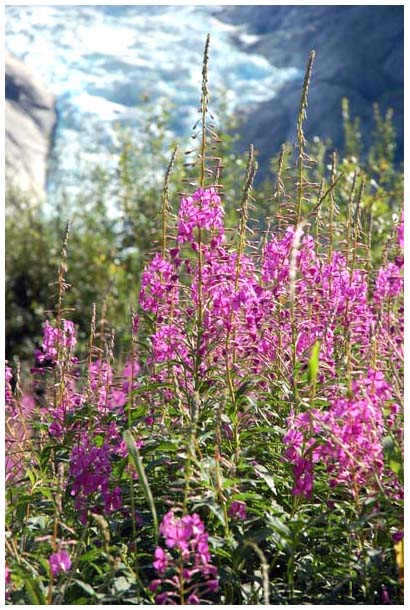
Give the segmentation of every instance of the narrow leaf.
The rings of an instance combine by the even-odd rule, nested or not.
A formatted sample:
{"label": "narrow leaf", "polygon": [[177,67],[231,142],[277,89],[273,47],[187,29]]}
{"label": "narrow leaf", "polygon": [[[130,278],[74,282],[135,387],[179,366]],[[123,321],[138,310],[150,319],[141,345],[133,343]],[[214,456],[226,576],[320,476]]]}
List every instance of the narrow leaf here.
{"label": "narrow leaf", "polygon": [[137,472],[142,486],[145,497],[150,507],[153,519],[156,540],[159,536],[158,521],[157,514],[152,494],[145,471],[140,454],[130,430],[126,430],[123,435],[124,440],[128,449],[130,460]]}
{"label": "narrow leaf", "polygon": [[318,340],[313,344],[311,355],[308,364],[308,378],[309,384],[315,385],[319,368],[320,341]]}

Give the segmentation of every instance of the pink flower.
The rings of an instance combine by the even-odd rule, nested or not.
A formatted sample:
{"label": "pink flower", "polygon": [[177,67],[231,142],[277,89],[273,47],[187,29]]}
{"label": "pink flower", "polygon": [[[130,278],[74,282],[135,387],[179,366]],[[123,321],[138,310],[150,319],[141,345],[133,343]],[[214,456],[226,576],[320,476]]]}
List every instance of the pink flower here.
{"label": "pink flower", "polygon": [[56,364],[59,349],[69,352],[76,346],[76,340],[75,327],[73,322],[62,318],[60,330],[49,323],[48,319],[45,323],[43,331],[43,339],[42,350],[36,349],[35,352],[36,359],[40,362],[49,361]]}
{"label": "pink flower", "polygon": [[140,319],[138,315],[137,314],[133,316],[132,325],[132,331],[134,335],[136,335],[138,334]]}
{"label": "pink flower", "polygon": [[121,490],[119,487],[115,487],[112,491],[107,493],[103,494],[104,503],[104,507],[105,513],[110,513],[116,511],[120,509],[122,505],[122,501]]}
{"label": "pink flower", "polygon": [[393,533],[392,537],[395,543],[397,543],[404,539],[404,532],[402,531],[398,531]]}
{"label": "pink flower", "polygon": [[163,324],[152,337],[152,341],[153,355],[156,362],[162,362],[175,359],[186,360],[188,355],[188,350],[186,344],[186,339],[178,326],[174,324]]}
{"label": "pink flower", "polygon": [[[161,579],[153,579],[148,586],[148,588],[151,592],[155,592],[159,587],[161,584]],[[158,572],[159,571],[160,573],[160,568],[156,568]],[[156,566],[155,565],[155,561],[154,564],[155,568]]]}
{"label": "pink flower", "polygon": [[217,568],[210,563],[210,553],[208,543],[208,537],[203,522],[197,514],[183,516],[179,519],[171,509],[164,517],[160,526],[160,533],[165,539],[165,545],[172,551],[167,551],[160,547],[155,548],[155,558],[153,565],[160,577],[152,580],[149,586],[150,591],[156,592],[161,588],[161,592],[156,595],[155,599],[158,604],[168,603],[176,604],[181,595],[181,580],[187,596],[189,591],[188,603],[199,604],[207,592],[213,592],[218,589]]}
{"label": "pink flower", "polygon": [[183,197],[180,202],[178,232],[178,243],[190,242],[195,245],[194,229],[199,228],[213,231],[213,237],[211,241],[211,247],[214,248],[220,245],[224,239],[223,210],[220,197],[217,192],[215,187],[209,187],[204,189],[200,188],[191,196]]}
{"label": "pink flower", "polygon": [[5,566],[5,584],[8,585],[9,585],[11,581],[11,577],[9,568],[8,567],[6,563]]}
{"label": "pink flower", "polygon": [[400,271],[400,267],[393,263],[388,263],[386,267],[380,268],[376,280],[375,299],[378,303],[387,297],[395,297],[403,291],[404,283],[404,279],[402,274]]}
{"label": "pink flower", "polygon": [[90,497],[97,493],[101,494],[104,504],[104,509],[107,514],[118,509],[121,505],[120,489],[117,488],[110,492],[109,487],[109,482],[111,473],[110,452],[110,447],[105,443],[100,447],[94,446],[88,437],[85,433],[79,440],[78,445],[74,446],[71,453],[69,474],[71,481],[71,495],[75,497],[74,505],[80,514],[79,516],[81,523],[85,524],[88,505]]}
{"label": "pink flower", "polygon": [[389,595],[388,591],[384,585],[382,588],[382,603],[386,605],[390,605],[392,603]]}
{"label": "pink flower", "polygon": [[292,495],[300,495],[307,498],[311,496],[313,488],[313,465],[311,461],[303,458],[298,458],[294,467],[295,484],[292,490]]}
{"label": "pink flower", "polygon": [[142,274],[139,300],[141,308],[145,311],[159,314],[168,315],[171,309],[178,303],[179,297],[179,292],[178,277],[175,266],[164,258],[160,253],[157,253]]}
{"label": "pink flower", "polygon": [[159,574],[163,574],[166,570],[167,569],[168,561],[166,553],[161,547],[157,547],[155,550],[155,560],[153,563],[153,565],[158,572]]}
{"label": "pink flower", "polygon": [[404,249],[404,212],[402,211],[400,222],[397,227],[397,236],[398,244],[401,249]]}
{"label": "pink flower", "polygon": [[246,509],[246,505],[244,502],[238,501],[233,501],[230,506],[228,512],[229,516],[230,516],[235,519],[245,520],[247,514]]}
{"label": "pink flower", "polygon": [[6,406],[11,406],[13,401],[13,397],[11,385],[11,381],[13,377],[12,370],[7,364],[5,367],[5,402]]}
{"label": "pink flower", "polygon": [[[283,436],[286,445],[285,458],[294,464],[295,484],[292,493],[296,495],[310,496],[313,488],[313,464],[320,462],[324,464],[330,476],[330,485],[335,486],[339,484],[350,485],[354,482],[359,485],[371,485],[375,478],[382,479],[384,466],[383,451],[383,438],[386,434],[384,416],[386,402],[392,398],[392,391],[382,372],[369,369],[367,375],[363,375],[353,382],[352,387],[354,398],[335,397],[327,410],[320,411],[313,409],[296,417],[292,413],[288,419],[288,432]],[[394,407],[391,416],[394,421]],[[316,444],[319,437],[321,442]],[[309,449],[315,445],[314,450]]]}
{"label": "pink flower", "polygon": [[190,522],[184,518],[182,520],[175,517],[172,511],[169,511],[165,516],[161,525],[160,530],[161,534],[165,537],[165,543],[168,548],[178,548],[185,551],[188,547],[188,541],[192,536],[192,527]]}
{"label": "pink flower", "polygon": [[62,550],[52,554],[49,559],[50,568],[52,576],[56,576],[62,572],[66,572],[70,569],[71,565],[71,560],[69,555],[66,551]]}

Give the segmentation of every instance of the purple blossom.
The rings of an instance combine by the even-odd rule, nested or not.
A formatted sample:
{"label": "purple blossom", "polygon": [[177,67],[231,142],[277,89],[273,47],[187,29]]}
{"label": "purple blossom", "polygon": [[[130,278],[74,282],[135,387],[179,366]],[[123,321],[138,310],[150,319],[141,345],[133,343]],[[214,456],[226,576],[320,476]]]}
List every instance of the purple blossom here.
{"label": "purple blossom", "polygon": [[175,359],[186,361],[188,356],[188,349],[186,345],[186,339],[178,326],[174,324],[163,324],[152,337],[152,345],[154,361],[159,362],[169,361]]}
{"label": "purple blossom", "polygon": [[394,263],[388,263],[386,267],[380,269],[377,276],[376,281],[375,298],[378,303],[388,297],[394,297],[398,295],[403,291],[404,283],[404,279],[399,266]]}
{"label": "purple blossom", "polygon": [[[324,463],[330,476],[330,484],[334,486],[340,484],[348,485],[353,490],[359,486],[373,483],[376,476],[380,481],[383,475],[384,466],[383,453],[383,438],[386,434],[383,410],[387,401],[391,398],[392,392],[381,371],[369,369],[367,375],[363,375],[351,385],[354,398],[337,397],[333,399],[329,409],[321,412],[313,409],[310,413],[303,413],[295,417],[292,413],[288,419],[288,430],[284,437],[286,448],[284,457],[294,463],[295,485],[292,492],[296,495],[309,496],[313,488],[313,465],[319,461]],[[320,435],[321,442],[314,450],[310,449]]]}
{"label": "purple blossom", "polygon": [[80,521],[85,525],[87,518],[87,510],[92,499],[97,500],[94,494],[101,494],[105,512],[109,513],[120,508],[121,504],[121,492],[119,487],[110,492],[109,485],[111,472],[110,453],[110,447],[105,443],[100,447],[94,446],[88,437],[85,433],[81,438],[78,445],[73,447],[71,452],[69,474],[71,482],[71,495],[75,497],[74,505],[80,514]]}
{"label": "purple blossom", "polygon": [[234,519],[245,520],[247,515],[246,506],[245,502],[239,501],[233,501],[230,506],[228,512],[229,516],[233,518]]}
{"label": "purple blossom", "polygon": [[400,221],[397,227],[397,238],[398,244],[401,249],[404,249],[404,213],[402,210]]}
{"label": "purple blossom", "polygon": [[[166,570],[168,565],[168,559],[166,553],[161,547],[157,547],[155,550],[155,560],[153,563],[153,565],[159,574],[163,574]],[[154,581],[159,584],[161,582],[159,581]]]}
{"label": "purple blossom", "polygon": [[50,568],[53,578],[62,572],[66,572],[70,569],[71,565],[71,560],[69,555],[66,551],[62,550],[52,554],[49,558]]}
{"label": "purple blossom", "polygon": [[11,582],[11,574],[6,562],[5,567],[5,582],[6,586],[10,584]]}
{"label": "purple blossom", "polygon": [[203,189],[201,188],[194,192],[192,196],[183,197],[180,202],[178,232],[178,243],[190,242],[195,244],[194,229],[202,229],[214,232],[211,242],[211,247],[214,248],[218,246],[222,243],[224,238],[223,209],[221,205],[221,199],[217,192],[215,187],[210,187]]}
{"label": "purple blossom", "polygon": [[134,335],[137,335],[138,333],[140,321],[140,318],[137,314],[133,316],[132,325],[132,331]]}
{"label": "purple blossom", "polygon": [[164,258],[160,253],[157,253],[142,274],[139,300],[141,308],[145,311],[164,315],[168,315],[172,307],[176,306],[179,300],[179,293],[178,276],[175,266]]}
{"label": "purple blossom", "polygon": [[45,323],[43,331],[43,338],[42,349],[36,349],[35,354],[37,361],[41,363],[45,361],[49,361],[54,364],[57,362],[59,350],[64,351],[69,355],[76,345],[76,336],[74,323],[68,320],[62,319],[60,329],[50,324],[48,320]]}
{"label": "purple blossom", "polygon": [[109,401],[110,395],[110,388],[112,384],[114,375],[112,368],[105,360],[97,360],[92,362],[89,368],[89,376],[91,388],[96,398],[97,407],[99,412],[106,412],[110,406],[120,406],[115,404],[115,400],[118,396],[113,395],[114,405]]}
{"label": "purple blossom", "polygon": [[13,376],[12,369],[6,363],[5,368],[5,402],[6,406],[12,406],[13,400],[13,396],[12,392],[11,383]]}
{"label": "purple blossom", "polygon": [[169,511],[164,517],[160,527],[160,532],[165,539],[165,543],[168,548],[178,548],[183,551],[188,548],[188,542],[192,536],[193,532],[190,520],[185,518],[180,519],[176,518],[173,512]]}
{"label": "purple blossom", "polygon": [[397,543],[404,539],[404,533],[401,529],[401,531],[397,531],[393,533],[392,537],[395,543]]}
{"label": "purple blossom", "polygon": [[177,603],[181,594],[179,573],[184,583],[184,591],[189,592],[187,599],[188,603],[200,603],[208,592],[215,592],[218,588],[217,570],[210,562],[211,558],[208,543],[208,535],[198,514],[186,515],[180,518],[175,515],[174,511],[170,510],[164,517],[160,526],[160,533],[165,539],[166,550],[158,546],[155,551],[155,558],[153,565],[159,576],[152,581],[149,587],[151,591],[156,592],[160,590],[155,597],[156,603]]}
{"label": "purple blossom", "polygon": [[387,589],[384,585],[382,588],[382,603],[385,605],[389,605],[392,603]]}

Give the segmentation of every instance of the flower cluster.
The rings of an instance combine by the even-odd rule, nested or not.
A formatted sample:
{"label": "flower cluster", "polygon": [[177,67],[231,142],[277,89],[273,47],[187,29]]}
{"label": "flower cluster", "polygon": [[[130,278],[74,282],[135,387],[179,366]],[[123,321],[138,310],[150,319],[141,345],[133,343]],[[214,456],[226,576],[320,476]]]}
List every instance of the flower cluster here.
{"label": "flower cluster", "polygon": [[404,249],[404,212],[402,211],[399,224],[398,223],[397,230],[397,239],[400,249]]}
{"label": "flower cluster", "polygon": [[[142,342],[136,340],[141,327],[138,315],[133,317],[133,354],[122,369],[115,367],[111,346],[91,351],[88,360],[80,362],[72,356],[76,343],[74,323],[63,319],[57,324],[45,322],[42,348],[36,352],[41,378],[36,378],[35,395],[21,397],[20,384],[12,393],[12,370],[6,366],[5,380],[7,425],[7,481],[24,471],[25,455],[20,413],[26,413],[28,434],[33,420],[48,431],[52,448],[71,446],[66,499],[74,504],[81,524],[86,524],[89,511],[109,513],[119,511],[128,518],[127,497],[112,479],[129,471],[123,468],[128,451],[122,432],[132,426],[140,445],[152,446],[169,426],[185,430],[195,414],[197,428],[216,421],[214,409],[220,409],[218,449],[223,469],[251,427],[259,427],[262,417],[271,428],[281,433],[267,404],[293,404],[283,436],[283,459],[292,465],[294,481],[292,494],[307,498],[312,495],[318,472],[326,474],[330,490],[341,485],[357,497],[360,492],[375,493],[380,487],[395,500],[402,497],[401,485],[384,453],[383,441],[388,433],[401,445],[399,407],[400,373],[403,362],[403,259],[396,246],[394,263],[386,261],[374,276],[361,267],[359,258],[352,267],[349,254],[320,252],[320,246],[300,227],[288,227],[268,236],[258,252],[245,248],[237,250],[225,243],[221,199],[214,187],[199,190],[181,200],[175,246],[155,255],[142,274],[140,297]],[[179,515],[172,508],[164,517],[159,530],[164,540],[155,550],[153,565],[156,575],[149,587],[157,604],[189,604],[212,603],[217,599],[218,573],[211,561],[208,534],[198,514]],[[246,502],[234,499],[224,510],[225,526],[236,532],[244,520],[249,525]],[[52,576],[70,570],[70,556],[61,550],[49,557]],[[315,345],[320,346],[314,382],[311,378],[311,353]],[[403,246],[403,217],[397,229],[398,247]],[[164,457],[169,473],[174,465]],[[53,367],[51,384],[45,377]],[[144,355],[136,349],[139,345],[146,346]],[[162,468],[162,459],[154,461]]]}
{"label": "flower cluster", "polygon": [[288,430],[283,438],[286,446],[285,458],[294,464],[295,484],[292,493],[307,497],[311,495],[314,480],[313,471],[314,464],[323,463],[329,474],[329,481],[331,486],[343,484],[349,487],[353,494],[362,486],[373,486],[382,479],[384,471],[383,446],[382,441],[387,432],[387,423],[384,419],[384,411],[390,410],[389,424],[392,426],[398,405],[390,404],[392,392],[381,371],[369,369],[368,374],[353,382],[352,391],[354,398],[340,397],[334,398],[327,410],[320,411],[316,409],[296,415],[291,414],[287,421]]}
{"label": "flower cluster", "polygon": [[178,303],[179,298],[178,277],[177,271],[174,265],[163,258],[161,254],[157,253],[142,274],[139,301],[141,307],[144,311],[156,314],[162,318],[168,316],[171,310],[175,308]]}
{"label": "flower cluster", "polygon": [[39,363],[48,362],[55,364],[57,361],[59,354],[59,350],[65,350],[70,351],[76,346],[76,336],[74,322],[63,319],[61,321],[61,328],[55,327],[47,320],[43,330],[43,338],[42,349],[36,349],[35,355],[37,360]]}
{"label": "flower cluster", "polygon": [[[291,368],[293,343],[296,338],[296,357],[306,364],[310,348],[319,340],[321,347],[319,381],[336,377],[345,338],[349,336],[364,363],[369,355],[371,339],[375,340],[374,331],[380,334],[384,330],[377,325],[378,313],[368,300],[369,288],[366,273],[360,269],[349,270],[347,258],[335,250],[330,260],[318,256],[313,238],[300,228],[288,227],[283,236],[272,235],[264,247],[259,265],[257,258],[235,251],[224,245],[201,242],[201,265],[190,258],[183,260],[179,248],[169,250],[169,259],[158,253],[144,271],[140,297],[142,309],[156,314],[156,326],[151,338],[153,363],[166,364],[172,379],[176,373],[188,388],[192,359],[189,355],[187,339],[195,312],[201,306],[202,314],[201,342],[199,348],[201,376],[212,368],[216,373],[233,361],[238,380],[249,371],[273,380],[272,363],[279,359],[287,367],[289,378],[294,374]],[[214,189],[201,189],[181,201],[178,242],[191,239],[193,227],[219,229],[222,218],[219,212],[220,198]],[[183,377],[176,368],[176,360],[189,364]],[[393,288],[396,295],[402,288],[402,280],[399,276]],[[289,303],[291,298],[295,300],[294,319],[290,318]],[[384,291],[381,279],[375,283],[376,293]],[[166,381],[164,369],[155,373],[160,381]],[[384,282],[391,286],[391,279]]]}
{"label": "flower cluster", "polygon": [[194,229],[203,229],[213,232],[211,243],[212,247],[220,245],[224,239],[223,209],[221,205],[221,199],[217,192],[215,187],[197,189],[192,196],[183,197],[180,202],[178,232],[178,243],[190,242],[194,246],[196,243],[194,233]]}
{"label": "flower cluster", "polygon": [[11,382],[13,378],[13,375],[11,367],[9,367],[6,363],[5,368],[5,405],[11,408],[13,400],[13,395],[11,386]]}
{"label": "flower cluster", "polygon": [[100,447],[93,445],[88,436],[84,434],[78,445],[73,447],[70,458],[70,464],[69,475],[71,482],[71,495],[75,497],[74,505],[79,512],[80,521],[85,524],[87,521],[87,509],[99,510],[97,505],[91,503],[94,496],[94,503],[97,499],[93,494],[99,494],[102,498],[105,512],[109,513],[121,507],[121,491],[118,487],[110,492],[110,477],[111,473],[110,450],[108,444],[104,444]]}
{"label": "flower cluster", "polygon": [[52,576],[54,577],[63,572],[68,572],[71,566],[71,560],[69,555],[65,550],[61,550],[55,553],[54,553],[49,557],[49,561],[50,569]]}
{"label": "flower cluster", "polygon": [[217,591],[218,587],[217,570],[210,562],[211,558],[208,543],[208,536],[203,523],[198,514],[186,515],[179,519],[171,509],[164,517],[160,527],[160,532],[165,540],[166,549],[158,546],[155,551],[155,558],[153,565],[159,576],[150,583],[150,590],[156,593],[155,600],[157,604],[175,604],[179,603],[200,604],[208,593]]}
{"label": "flower cluster", "polygon": [[186,343],[186,339],[178,326],[174,324],[163,324],[152,337],[152,347],[153,361],[158,362],[158,363],[172,360],[187,361],[188,355],[188,349]]}
{"label": "flower cluster", "polygon": [[246,509],[246,505],[244,502],[234,500],[230,505],[228,512],[229,516],[234,519],[242,520],[242,521],[246,519],[247,513]]}

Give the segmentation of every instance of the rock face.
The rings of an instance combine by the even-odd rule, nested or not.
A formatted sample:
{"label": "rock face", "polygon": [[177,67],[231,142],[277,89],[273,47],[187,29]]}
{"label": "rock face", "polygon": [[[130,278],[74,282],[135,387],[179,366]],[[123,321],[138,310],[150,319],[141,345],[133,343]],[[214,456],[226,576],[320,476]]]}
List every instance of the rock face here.
{"label": "rock face", "polygon": [[[316,135],[331,138],[335,147],[339,149],[343,146],[343,131],[341,117],[341,98],[349,98],[351,117],[359,116],[365,150],[369,144],[371,133],[374,129],[372,104],[378,102],[382,111],[393,108],[398,140],[396,161],[403,159],[403,117],[404,67],[403,6],[310,6],[240,6],[224,7],[217,17],[235,24],[244,24],[249,32],[259,36],[247,47],[264,55],[276,66],[295,66],[304,72],[310,50],[315,48],[316,56],[309,96],[309,106],[304,130],[308,139]],[[275,98],[261,104],[246,117],[243,127],[243,144],[253,143],[259,149],[262,168],[268,159],[278,151],[282,142],[295,140],[296,123],[303,78],[303,74],[298,82],[287,83]]]}
{"label": "rock face", "polygon": [[6,185],[24,193],[33,200],[44,200],[47,171],[47,162],[56,121],[55,100],[53,95],[46,91],[23,63],[8,55],[6,59],[5,74],[5,141]]}

